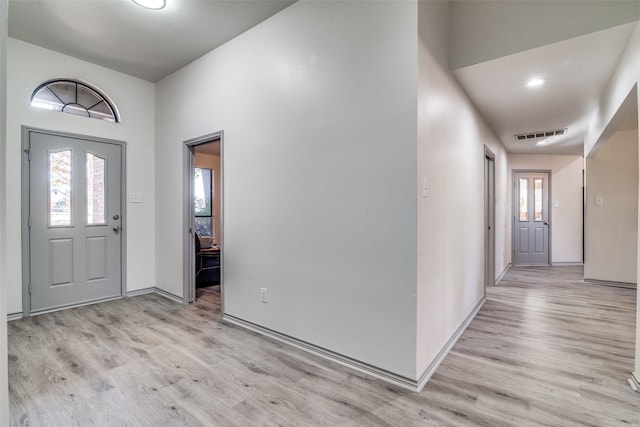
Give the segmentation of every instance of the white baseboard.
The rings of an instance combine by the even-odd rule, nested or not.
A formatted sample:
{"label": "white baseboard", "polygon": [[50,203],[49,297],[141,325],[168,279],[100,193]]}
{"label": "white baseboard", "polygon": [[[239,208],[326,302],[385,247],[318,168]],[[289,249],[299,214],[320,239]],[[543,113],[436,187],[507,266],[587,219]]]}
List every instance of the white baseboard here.
{"label": "white baseboard", "polygon": [[474,318],[486,300],[484,296],[459,327],[443,348],[419,378],[417,382],[417,392],[421,391],[435,372],[439,366],[444,360],[457,341]]}
{"label": "white baseboard", "polygon": [[223,314],[222,320],[268,337],[277,341],[282,342],[315,355],[402,388],[419,393],[455,344],[466,328],[477,313],[485,301],[484,297],[472,311],[462,324],[456,331],[436,357],[417,380],[401,376],[385,370],[318,346],[286,335],[227,314]]}
{"label": "white baseboard", "polygon": [[620,287],[623,288],[636,289],[638,284],[634,283],[622,282],[603,280],[598,279],[584,278],[583,281],[584,283],[599,284],[606,286]]}
{"label": "white baseboard", "polygon": [[509,269],[511,268],[512,264],[510,263],[508,263],[503,270],[496,279],[494,285],[497,285],[502,279]]}
{"label": "white baseboard", "polygon": [[332,351],[292,337],[227,314],[223,314],[222,321],[230,323],[292,346],[312,354],[347,367],[405,389],[415,392],[419,392],[418,384],[415,380],[401,376]]}
{"label": "white baseboard", "polygon": [[137,296],[151,293],[155,293],[166,298],[171,300],[182,304],[184,302],[182,298],[156,287],[150,287],[133,291],[127,292],[127,297],[133,297]]}
{"label": "white baseboard", "polygon": [[632,390],[636,392],[640,392],[640,380],[638,376],[635,372],[631,372],[631,378],[627,380],[630,386],[631,386]]}
{"label": "white baseboard", "polygon": [[146,294],[150,293],[154,293],[156,289],[155,287],[147,287],[149,288],[145,288],[132,291],[127,291],[126,296],[127,297],[132,297]]}
{"label": "white baseboard", "polygon": [[159,295],[176,302],[181,304],[185,303],[184,302],[183,298],[156,287],[154,291],[156,293]]}
{"label": "white baseboard", "polygon": [[552,261],[551,266],[583,266],[584,264],[583,262],[579,262],[575,261],[577,262],[553,262]]}
{"label": "white baseboard", "polygon": [[23,318],[23,313],[21,312],[19,312],[17,313],[8,314],[7,317],[7,321],[11,321],[18,320]]}

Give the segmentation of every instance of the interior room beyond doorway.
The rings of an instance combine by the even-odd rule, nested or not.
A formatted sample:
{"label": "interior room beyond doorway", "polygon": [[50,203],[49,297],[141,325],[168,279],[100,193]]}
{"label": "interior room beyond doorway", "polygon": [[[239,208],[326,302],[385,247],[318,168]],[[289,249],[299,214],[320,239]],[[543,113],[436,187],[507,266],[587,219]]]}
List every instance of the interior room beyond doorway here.
{"label": "interior room beyond doorway", "polygon": [[199,298],[205,293],[220,292],[221,269],[220,256],[221,238],[222,234],[221,227],[221,158],[220,139],[194,146],[193,197],[194,226],[195,260],[195,299]]}

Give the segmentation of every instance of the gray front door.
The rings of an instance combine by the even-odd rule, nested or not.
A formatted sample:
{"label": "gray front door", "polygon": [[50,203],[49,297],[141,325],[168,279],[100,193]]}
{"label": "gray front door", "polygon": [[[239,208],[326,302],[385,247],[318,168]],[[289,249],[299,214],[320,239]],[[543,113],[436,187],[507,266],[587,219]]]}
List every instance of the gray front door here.
{"label": "gray front door", "polygon": [[30,278],[31,284],[30,313],[105,299],[122,295],[121,256],[121,191],[122,147],[118,144],[99,142],[78,137],[62,136],[32,131],[29,134],[29,214]]}
{"label": "gray front door", "polygon": [[547,172],[515,172],[514,180],[514,265],[549,265],[549,216],[548,212],[549,188],[549,176]]}

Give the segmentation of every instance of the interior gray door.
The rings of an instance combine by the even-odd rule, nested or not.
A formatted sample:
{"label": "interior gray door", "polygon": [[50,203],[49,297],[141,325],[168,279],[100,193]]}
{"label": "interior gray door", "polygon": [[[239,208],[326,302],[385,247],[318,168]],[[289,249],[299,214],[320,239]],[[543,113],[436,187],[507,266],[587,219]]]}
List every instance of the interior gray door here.
{"label": "interior gray door", "polygon": [[514,265],[549,265],[549,218],[548,209],[549,191],[548,187],[549,177],[547,172],[516,172],[514,176],[514,258]]}
{"label": "interior gray door", "polygon": [[494,158],[487,155],[485,157],[485,286],[491,286],[495,285],[495,167]]}
{"label": "interior gray door", "polygon": [[29,138],[29,150],[30,164],[29,171],[30,193],[29,199],[30,281],[30,312],[35,312],[99,300],[122,295],[121,258],[121,185],[122,149],[120,145],[73,137],[55,135],[31,131]]}

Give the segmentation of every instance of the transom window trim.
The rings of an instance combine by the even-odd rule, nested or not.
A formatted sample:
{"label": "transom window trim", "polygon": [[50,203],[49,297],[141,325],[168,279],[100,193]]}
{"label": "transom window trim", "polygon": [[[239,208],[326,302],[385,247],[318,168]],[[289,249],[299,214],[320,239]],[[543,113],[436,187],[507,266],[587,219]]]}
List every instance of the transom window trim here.
{"label": "transom window trim", "polygon": [[54,79],[45,82],[38,86],[32,93],[30,105],[36,107],[78,115],[117,123],[120,122],[118,111],[113,102],[103,93],[94,87],[84,82],[73,79]]}

